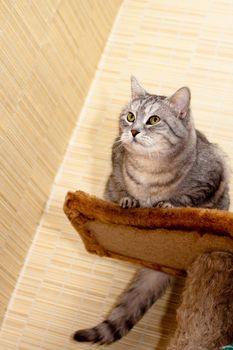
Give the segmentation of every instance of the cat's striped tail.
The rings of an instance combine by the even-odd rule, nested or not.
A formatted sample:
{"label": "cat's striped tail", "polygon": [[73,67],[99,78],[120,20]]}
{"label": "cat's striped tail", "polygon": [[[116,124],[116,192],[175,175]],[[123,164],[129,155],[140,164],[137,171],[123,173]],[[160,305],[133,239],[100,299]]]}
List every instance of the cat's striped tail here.
{"label": "cat's striped tail", "polygon": [[102,322],[95,327],[78,331],[73,335],[74,340],[81,342],[91,342],[103,344],[109,344],[121,338],[128,333],[154,303],[158,299],[163,295],[165,291],[172,281],[174,279],[167,274],[149,269],[141,269],[136,279],[121,297],[120,301],[113,310],[107,319]]}

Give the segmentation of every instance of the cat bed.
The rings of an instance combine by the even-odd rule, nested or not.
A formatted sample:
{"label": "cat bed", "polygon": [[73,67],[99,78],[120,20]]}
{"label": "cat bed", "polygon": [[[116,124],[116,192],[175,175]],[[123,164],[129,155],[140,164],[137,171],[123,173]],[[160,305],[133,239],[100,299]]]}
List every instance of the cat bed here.
{"label": "cat bed", "polygon": [[81,236],[87,251],[103,256],[125,260],[174,275],[185,275],[190,264],[202,253],[216,251],[222,251],[233,253],[233,213],[211,209],[183,208],[139,208],[123,209],[116,204],[97,198],[81,191],[67,193],[64,205],[64,211],[71,223]]}

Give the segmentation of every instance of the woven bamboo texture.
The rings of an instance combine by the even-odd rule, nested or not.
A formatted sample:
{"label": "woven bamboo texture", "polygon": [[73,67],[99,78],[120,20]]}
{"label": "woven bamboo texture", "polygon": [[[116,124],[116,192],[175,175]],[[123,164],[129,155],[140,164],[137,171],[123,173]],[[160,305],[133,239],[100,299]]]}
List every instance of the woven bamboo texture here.
{"label": "woven bamboo texture", "polygon": [[16,1],[0,0],[0,7],[0,179],[0,278],[1,282],[0,295],[0,324],[12,292],[14,288],[27,251],[31,243],[49,193],[53,181],[64,154],[78,115],[91,82],[94,76],[95,70],[121,0],[101,2],[97,0],[83,1],[53,0],[20,0]]}
{"label": "woven bamboo texture", "polygon": [[[233,14],[232,1],[199,0],[195,1],[149,0],[125,0],[120,11],[98,66],[95,78],[78,120],[61,166],[53,185],[53,189],[5,317],[0,336],[0,348],[4,350],[19,350],[95,349],[96,345],[72,343],[70,336],[76,329],[94,325],[104,317],[133,276],[136,268],[130,264],[89,255],[63,213],[62,207],[66,191],[80,189],[101,197],[110,168],[111,144],[117,133],[117,122],[119,111],[129,97],[129,76],[133,72],[149,91],[161,94],[170,94],[182,85],[189,85],[192,91],[192,105],[197,127],[207,134],[210,140],[218,143],[229,155],[229,161],[233,166],[233,125],[232,116],[233,102],[232,98],[233,72]],[[8,192],[9,203],[4,205],[4,219],[10,211],[12,220],[4,220],[8,231],[18,207],[20,215],[13,230],[18,232],[23,223],[36,216],[35,211],[42,212],[38,205],[47,194],[47,187],[40,188],[47,178],[52,177],[50,162],[60,161],[56,156],[56,148],[63,149],[65,142],[62,136],[63,132],[67,134],[79,110],[80,99],[77,95],[85,81],[89,65],[93,58],[93,50],[87,50],[80,53],[84,59],[82,64],[83,74],[79,75],[80,63],[73,57],[77,38],[68,26],[80,26],[79,13],[88,4],[95,4],[96,15],[91,18],[106,18],[114,11],[113,7],[102,13],[107,1],[61,1],[57,15],[57,3],[50,1],[34,1],[30,14],[25,20],[25,27],[20,27],[18,17],[25,11],[26,1],[12,2],[13,8],[1,1],[1,18],[9,27],[8,46],[11,42],[11,36],[15,34],[16,48],[8,58],[9,62],[20,55],[21,50],[28,50],[29,55],[23,67],[33,66],[36,71],[30,76],[35,85],[27,83],[27,93],[23,99],[18,85],[27,74],[28,69],[21,69],[17,75],[18,83],[11,79],[5,80],[9,108],[4,114],[6,119],[5,130],[9,130],[9,136],[19,153],[19,159],[12,156],[6,164],[12,169],[30,165],[30,161],[35,165],[28,175],[32,182],[28,190],[30,195],[18,206],[22,194],[19,175],[15,180],[11,169],[11,186],[4,182],[4,191],[11,191],[14,184],[18,187],[17,193]],[[127,337],[108,347],[115,350],[141,349],[165,349],[176,326],[175,313],[184,280],[178,279],[174,286],[146,315]],[[30,121],[26,123],[15,117],[13,125],[24,133],[24,127],[30,131],[31,121],[35,120],[34,128],[46,136],[43,143],[37,147],[37,137],[31,137],[35,149],[26,143],[22,146],[10,131],[13,127],[9,122],[12,109],[11,102],[16,97],[23,101],[17,115],[27,115]],[[14,270],[14,262],[24,239],[16,235],[14,241],[16,246],[8,268]],[[35,62],[32,57],[52,20],[53,24],[48,36],[44,36],[43,54],[39,53]],[[97,31],[90,23],[84,34],[90,34],[88,42],[94,41],[100,48],[99,42],[93,39]],[[58,91],[66,102],[61,109],[55,107],[54,102],[59,100]],[[40,10],[36,19],[34,9],[39,3],[48,5],[48,9]],[[53,54],[54,40],[59,42],[64,61],[58,51]],[[29,37],[27,47],[21,46],[21,35]],[[34,23],[32,18],[42,22],[26,32],[26,28]],[[38,164],[34,162],[36,150],[41,149]],[[38,125],[37,114],[48,116]],[[1,159],[8,153],[2,142]],[[39,64],[40,60],[50,62],[45,69]],[[9,22],[13,12],[15,19],[15,29]],[[28,223],[27,236],[35,229]],[[4,72],[6,77],[10,69],[17,70],[13,64]],[[47,16],[48,23],[41,21]],[[42,75],[47,84],[41,82]],[[28,155],[28,162],[22,158]],[[51,123],[47,124],[48,117]]]}

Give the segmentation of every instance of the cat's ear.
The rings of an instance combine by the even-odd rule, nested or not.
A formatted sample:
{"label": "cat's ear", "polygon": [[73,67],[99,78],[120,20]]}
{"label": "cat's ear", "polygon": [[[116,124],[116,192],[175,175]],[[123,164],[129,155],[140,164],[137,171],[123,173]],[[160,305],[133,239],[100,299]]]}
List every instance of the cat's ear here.
{"label": "cat's ear", "polygon": [[171,108],[175,111],[177,115],[180,119],[184,119],[187,115],[190,107],[191,93],[189,88],[187,87],[183,87],[178,90],[170,97],[168,99],[169,104]]}
{"label": "cat's ear", "polygon": [[146,89],[145,91],[134,76],[131,76],[131,93],[132,99],[145,96],[147,94]]}

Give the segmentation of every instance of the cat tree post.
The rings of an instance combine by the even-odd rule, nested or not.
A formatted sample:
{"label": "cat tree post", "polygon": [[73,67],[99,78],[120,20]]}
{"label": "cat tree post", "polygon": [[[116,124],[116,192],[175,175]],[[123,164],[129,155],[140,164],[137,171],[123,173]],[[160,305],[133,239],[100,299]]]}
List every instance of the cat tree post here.
{"label": "cat tree post", "polygon": [[204,253],[198,257],[189,269],[185,289],[183,293],[182,302],[177,312],[177,316],[178,326],[174,336],[167,350],[218,350],[223,346],[233,343],[233,255],[229,253],[220,252]]}

